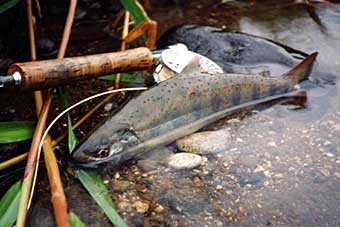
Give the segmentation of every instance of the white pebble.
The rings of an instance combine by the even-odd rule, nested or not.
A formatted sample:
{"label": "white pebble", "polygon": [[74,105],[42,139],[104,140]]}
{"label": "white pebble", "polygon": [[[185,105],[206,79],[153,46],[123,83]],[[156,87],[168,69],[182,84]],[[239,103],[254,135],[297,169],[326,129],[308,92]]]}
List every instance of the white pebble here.
{"label": "white pebble", "polygon": [[273,141],[271,142],[269,142],[268,145],[272,147],[277,147],[276,143]]}
{"label": "white pebble", "polygon": [[191,169],[201,165],[202,161],[202,157],[199,155],[191,153],[178,153],[169,157],[168,161],[169,159],[168,165],[173,168],[178,169]]}

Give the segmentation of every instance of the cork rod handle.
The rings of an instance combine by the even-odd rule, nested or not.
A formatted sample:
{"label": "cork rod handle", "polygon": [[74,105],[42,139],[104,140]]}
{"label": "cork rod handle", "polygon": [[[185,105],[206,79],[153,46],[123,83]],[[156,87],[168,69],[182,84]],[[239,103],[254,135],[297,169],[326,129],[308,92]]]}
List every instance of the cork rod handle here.
{"label": "cork rod handle", "polygon": [[65,84],[71,83],[78,80],[83,80],[107,74],[140,70],[149,68],[153,63],[153,59],[151,51],[147,48],[142,47],[140,48],[132,49],[125,51],[101,54],[77,57],[66,58],[23,63],[18,63],[11,65],[8,71],[9,75],[18,72],[22,75],[22,80],[20,88],[22,90],[35,90]]}

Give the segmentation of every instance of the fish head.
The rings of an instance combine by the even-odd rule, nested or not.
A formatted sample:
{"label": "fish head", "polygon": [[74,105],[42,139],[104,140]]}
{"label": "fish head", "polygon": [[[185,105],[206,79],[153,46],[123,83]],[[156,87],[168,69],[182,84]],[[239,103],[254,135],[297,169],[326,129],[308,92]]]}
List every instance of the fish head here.
{"label": "fish head", "polygon": [[101,163],[108,162],[112,162],[118,164],[121,162],[125,152],[131,147],[135,146],[140,143],[140,141],[135,133],[131,129],[123,127],[113,131],[111,128],[111,130],[99,129],[94,133],[85,141],[80,145],[72,155],[73,159],[81,165],[86,166],[94,166]]}

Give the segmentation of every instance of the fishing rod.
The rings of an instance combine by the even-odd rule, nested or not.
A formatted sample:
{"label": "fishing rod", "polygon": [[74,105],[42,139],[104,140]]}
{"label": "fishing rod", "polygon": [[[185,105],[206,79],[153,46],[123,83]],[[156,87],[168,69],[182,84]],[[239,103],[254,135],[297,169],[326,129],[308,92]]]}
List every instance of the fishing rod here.
{"label": "fishing rod", "polygon": [[16,87],[21,91],[38,90],[53,87],[60,85],[69,84],[76,81],[89,79],[108,74],[143,70],[148,69],[153,66],[156,66],[153,76],[157,83],[183,71],[187,65],[194,61],[193,59],[197,59],[201,68],[209,72],[223,72],[221,68],[215,63],[209,59],[196,53],[189,51],[184,44],[177,44],[168,47],[162,50],[150,50],[144,47],[137,48],[124,51],[76,57],[19,63],[15,63],[9,67],[7,76],[0,76],[0,88]]}

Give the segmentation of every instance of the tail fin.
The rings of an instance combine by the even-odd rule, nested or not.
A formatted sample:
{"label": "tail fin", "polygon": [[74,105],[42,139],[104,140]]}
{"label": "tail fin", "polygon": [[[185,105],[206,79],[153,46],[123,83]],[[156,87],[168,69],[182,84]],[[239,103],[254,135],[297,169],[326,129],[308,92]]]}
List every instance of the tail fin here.
{"label": "tail fin", "polygon": [[316,52],[313,53],[307,57],[301,62],[296,66],[284,75],[297,79],[297,83],[306,79],[307,79],[312,68],[314,62],[316,58],[318,53]]}

